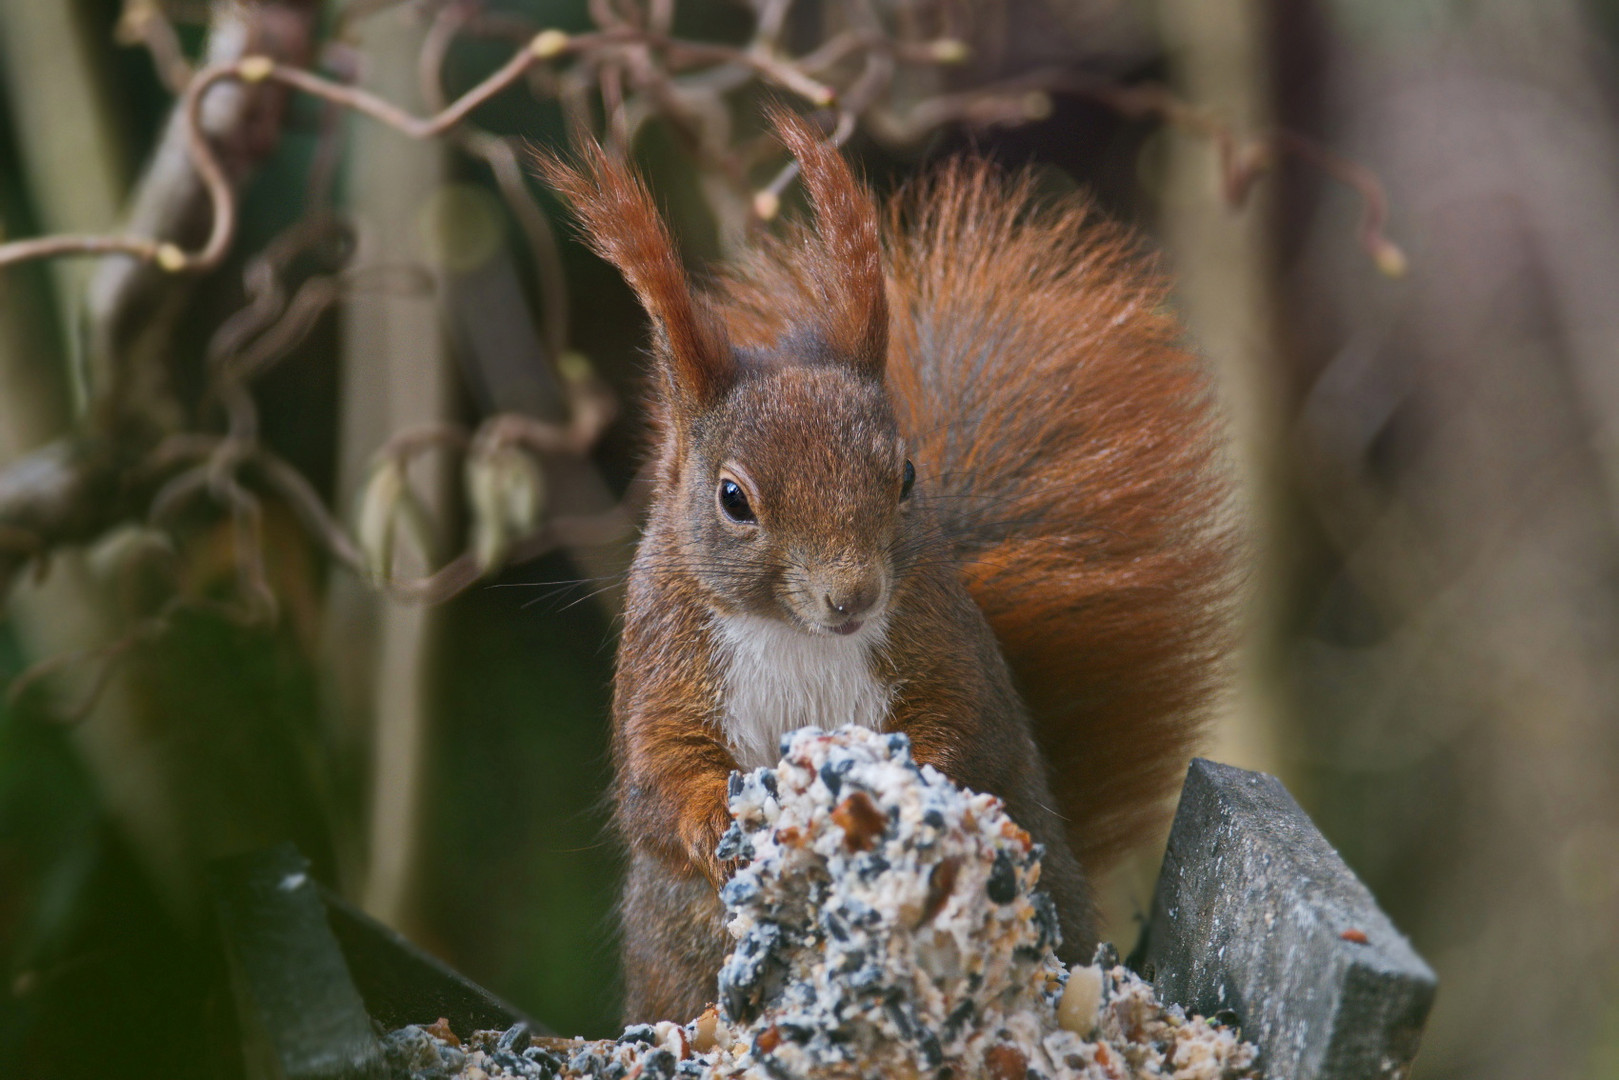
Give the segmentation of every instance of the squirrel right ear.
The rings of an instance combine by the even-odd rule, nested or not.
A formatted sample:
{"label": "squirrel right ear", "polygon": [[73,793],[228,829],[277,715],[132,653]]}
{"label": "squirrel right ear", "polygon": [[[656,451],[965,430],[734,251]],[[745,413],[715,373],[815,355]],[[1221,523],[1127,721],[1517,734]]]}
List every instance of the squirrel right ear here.
{"label": "squirrel right ear", "polygon": [[815,239],[802,254],[810,276],[825,302],[820,330],[834,349],[856,368],[881,380],[888,350],[889,318],[877,210],[870,193],[856,178],[841,153],[804,118],[778,105],[767,112],[777,135],[795,157],[816,216]]}
{"label": "squirrel right ear", "polygon": [[651,316],[658,347],[659,367],[675,400],[698,409],[717,401],[731,385],[737,372],[734,357],[720,321],[692,290],[668,230],[647,189],[627,164],[612,159],[595,141],[586,138],[577,163],[566,162],[549,150],[535,149],[531,157],[540,176],[570,204],[593,251],[618,268]]}

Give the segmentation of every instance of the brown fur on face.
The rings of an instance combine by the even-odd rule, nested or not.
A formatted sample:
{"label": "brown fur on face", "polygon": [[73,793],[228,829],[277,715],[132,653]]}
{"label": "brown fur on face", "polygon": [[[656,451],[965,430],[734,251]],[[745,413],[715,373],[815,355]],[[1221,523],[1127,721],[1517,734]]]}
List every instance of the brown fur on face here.
{"label": "brown fur on face", "polygon": [[[920,542],[920,526],[901,497],[904,446],[882,385],[840,364],[815,360],[815,346],[794,345],[743,364],[743,378],[693,433],[679,490],[683,505],[678,529],[684,553],[716,611],[772,616],[817,633],[846,620],[830,609],[831,601],[862,594],[864,614],[876,614],[894,587],[898,558]],[[723,473],[743,485],[756,522],[735,524],[718,507],[715,491]]]}
{"label": "brown fur on face", "polygon": [[[732,345],[711,305],[691,290],[665,225],[640,179],[592,142],[576,167],[544,153],[535,158],[543,177],[575,206],[593,248],[623,272],[652,317],[664,431],[662,482],[681,491],[686,504],[679,544],[716,610],[776,616],[815,633],[840,621],[845,605],[875,615],[893,590],[897,562],[924,542],[900,499],[905,450],[883,382],[888,322],[875,206],[840,158],[791,112],[773,112],[779,134],[801,161],[822,230],[804,234],[796,257],[817,294],[774,340],[739,350]],[[740,527],[719,510],[715,492],[723,476],[743,485],[758,519]]]}
{"label": "brown fur on face", "polygon": [[[868,662],[890,696],[884,727],[909,734],[916,757],[969,787],[996,794],[1046,851],[1042,881],[1059,907],[1066,960],[1087,958],[1096,934],[1086,878],[1154,827],[1190,752],[1223,650],[1233,545],[1218,516],[1227,495],[1207,377],[1161,309],[1164,289],[1123,231],[1097,222],[1082,201],[1037,208],[1030,189],[980,164],[958,164],[897,200],[884,220],[846,165],[801,119],[778,113],[777,131],[799,158],[817,222],[755,245],[705,294],[693,293],[645,188],[594,147],[576,169],[549,158],[542,170],[576,205],[595,249],[622,269],[652,315],[662,428],[656,493],[630,579],[614,689],[615,818],[633,866],[622,904],[630,1020],[683,1018],[711,995],[723,945],[712,890],[729,872],[714,853],[726,824],[726,779],[737,762],[725,736],[727,662],[716,621],[739,612],[777,619],[809,635],[835,631],[841,601],[859,601],[887,620]],[[733,521],[718,500],[725,479],[744,488],[752,521]],[[910,499],[901,498],[906,457],[919,476]]]}

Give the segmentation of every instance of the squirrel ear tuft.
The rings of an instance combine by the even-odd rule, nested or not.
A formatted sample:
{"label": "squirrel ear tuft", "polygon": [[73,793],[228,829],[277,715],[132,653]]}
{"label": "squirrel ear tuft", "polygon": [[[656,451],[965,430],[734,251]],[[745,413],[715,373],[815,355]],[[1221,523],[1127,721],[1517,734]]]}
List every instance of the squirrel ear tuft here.
{"label": "squirrel ear tuft", "polygon": [[796,158],[815,213],[818,239],[805,253],[811,278],[826,301],[826,321],[819,327],[829,344],[857,368],[877,378],[882,378],[888,349],[888,311],[876,206],[870,194],[854,175],[840,152],[825,141],[807,120],[781,107],[772,107],[768,115],[777,135]]}
{"label": "squirrel ear tuft", "polygon": [[540,177],[566,200],[581,224],[587,243],[598,255],[619,269],[651,317],[656,339],[659,367],[679,401],[698,408],[712,403],[725,393],[735,377],[735,361],[720,321],[691,288],[669,232],[648,191],[628,164],[612,159],[594,140],[585,138],[577,162],[567,162],[548,149],[534,148],[530,159]]}

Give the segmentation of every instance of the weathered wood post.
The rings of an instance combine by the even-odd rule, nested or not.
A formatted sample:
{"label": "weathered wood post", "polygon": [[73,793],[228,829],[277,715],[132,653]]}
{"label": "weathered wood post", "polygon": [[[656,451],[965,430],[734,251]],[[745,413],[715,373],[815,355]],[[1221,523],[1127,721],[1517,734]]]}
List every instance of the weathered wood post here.
{"label": "weathered wood post", "polygon": [[388,1030],[445,1017],[454,1030],[505,1029],[521,1023],[537,1033],[545,1029],[387,927],[329,893],[314,880],[307,860],[289,843],[213,864],[211,878],[231,981],[247,1076],[252,1080],[382,1080],[390,1074],[373,1024]]}
{"label": "weathered wood post", "polygon": [[1395,1080],[1406,1077],[1437,987],[1437,978],[1277,779],[1197,758],[1189,770],[1158,883],[1141,966],[1162,999],[1210,1017],[1227,1010],[1236,1015],[1244,1036],[1261,1048],[1264,1075],[1282,1080]]}

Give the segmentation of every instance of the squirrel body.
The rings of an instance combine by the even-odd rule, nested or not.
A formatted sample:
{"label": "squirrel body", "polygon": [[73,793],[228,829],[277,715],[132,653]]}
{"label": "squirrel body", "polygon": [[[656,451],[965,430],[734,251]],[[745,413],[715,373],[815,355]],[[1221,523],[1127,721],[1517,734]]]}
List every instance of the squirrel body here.
{"label": "squirrel body", "polygon": [[717,891],[732,869],[718,857],[730,772],[774,763],[779,735],[800,726],[854,723],[908,734],[915,758],[973,789],[992,793],[1045,850],[1041,883],[1056,901],[1067,959],[1088,958],[1098,935],[1088,878],[1155,827],[1184,767],[1219,669],[1234,546],[1221,518],[1227,491],[1208,379],[1162,306],[1164,288],[1123,229],[1103,223],[1080,201],[1039,208],[1027,187],[980,163],[956,163],[891,203],[885,218],[839,156],[795,116],[777,114],[776,130],[799,160],[816,223],[759,243],[701,293],[690,285],[650,196],[629,171],[592,146],[579,166],[541,158],[541,171],[572,203],[594,248],[623,272],[652,316],[658,436],[653,503],[629,577],[613,694],[614,820],[630,856],[621,908],[627,1020],[694,1017],[711,1000],[728,941]]}

